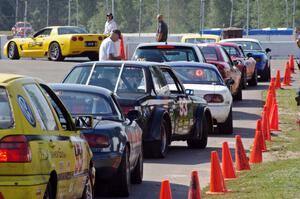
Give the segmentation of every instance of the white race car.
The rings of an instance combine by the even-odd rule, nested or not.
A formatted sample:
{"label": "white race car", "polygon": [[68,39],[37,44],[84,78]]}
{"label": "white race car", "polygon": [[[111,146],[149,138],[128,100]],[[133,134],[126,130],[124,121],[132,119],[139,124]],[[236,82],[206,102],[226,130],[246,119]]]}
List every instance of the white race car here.
{"label": "white race car", "polygon": [[[215,124],[217,124],[220,133],[225,134],[232,134],[233,132],[232,104],[233,101],[231,93],[229,89],[230,85],[226,85],[221,75],[218,70],[214,65],[202,63],[190,62],[168,62],[167,64],[172,67],[176,74],[181,80],[185,88],[194,91],[194,96],[204,98],[207,102],[212,114],[213,119]],[[229,84],[233,84],[233,80],[228,82]]]}

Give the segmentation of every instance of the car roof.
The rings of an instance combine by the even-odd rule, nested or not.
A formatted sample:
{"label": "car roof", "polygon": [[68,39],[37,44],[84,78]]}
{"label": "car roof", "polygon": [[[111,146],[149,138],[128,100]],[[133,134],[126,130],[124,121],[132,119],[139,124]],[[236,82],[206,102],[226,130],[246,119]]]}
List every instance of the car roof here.
{"label": "car roof", "polygon": [[137,48],[149,46],[169,46],[184,47],[194,47],[197,45],[195,44],[189,43],[173,42],[155,42],[151,43],[142,43],[137,46]]}
{"label": "car roof", "polygon": [[241,45],[235,43],[225,42],[223,43],[218,43],[218,45],[225,46],[236,47],[240,47]]}
{"label": "car roof", "polygon": [[226,42],[228,42],[233,41],[231,42],[238,41],[247,41],[260,43],[259,42],[257,39],[247,38],[232,38],[230,39],[224,39],[220,41],[221,43]]}
{"label": "car roof", "polygon": [[112,93],[111,91],[105,88],[97,86],[87,85],[77,84],[59,83],[52,83],[47,85],[54,90],[62,90],[75,91],[79,91],[89,93],[98,93],[102,94],[106,96],[110,96]]}
{"label": "car roof", "polygon": [[41,29],[50,28],[80,28],[82,27],[74,26],[48,26]]}
{"label": "car roof", "polygon": [[167,62],[166,64],[172,67],[180,66],[183,65],[191,67],[203,67],[212,69],[216,69],[216,66],[215,66],[211,64],[206,63],[194,62],[180,61],[176,61],[178,62]]}
{"label": "car roof", "polygon": [[183,39],[192,38],[209,38],[216,39],[220,39],[220,36],[211,34],[189,34],[185,35],[182,37]]}
{"label": "car roof", "polygon": [[18,79],[23,77],[25,76],[14,74],[0,73],[0,83],[7,83],[13,80]]}
{"label": "car roof", "polygon": [[132,61],[128,60],[130,61],[101,61],[87,62],[76,65],[75,67],[82,66],[90,66],[90,64],[97,64],[97,66],[102,65],[119,65],[126,64],[137,67],[141,67],[158,66],[167,66],[166,64],[162,63],[155,62],[141,61]]}
{"label": "car roof", "polygon": [[200,47],[219,47],[217,48],[222,47],[217,43],[199,43],[201,44],[196,44]]}

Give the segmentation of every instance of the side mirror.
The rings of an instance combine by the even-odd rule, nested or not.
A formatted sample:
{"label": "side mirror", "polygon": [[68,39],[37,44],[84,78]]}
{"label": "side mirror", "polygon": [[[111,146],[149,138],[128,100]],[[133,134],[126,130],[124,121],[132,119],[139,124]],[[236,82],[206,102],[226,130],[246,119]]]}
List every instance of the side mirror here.
{"label": "side mirror", "polygon": [[247,53],[246,56],[249,57],[253,57],[253,54],[251,53]]}
{"label": "side mirror", "polygon": [[132,110],[127,113],[127,117],[130,121],[131,122],[132,122],[141,118],[141,114],[140,111],[136,110]]}
{"label": "side mirror", "polygon": [[93,128],[93,116],[76,116],[74,121],[76,128],[76,129],[81,130]]}
{"label": "side mirror", "polygon": [[186,96],[187,95],[191,96],[194,95],[194,90],[190,89],[185,89]]}
{"label": "side mirror", "polygon": [[265,51],[267,53],[271,52],[271,49],[270,48],[266,48]]}

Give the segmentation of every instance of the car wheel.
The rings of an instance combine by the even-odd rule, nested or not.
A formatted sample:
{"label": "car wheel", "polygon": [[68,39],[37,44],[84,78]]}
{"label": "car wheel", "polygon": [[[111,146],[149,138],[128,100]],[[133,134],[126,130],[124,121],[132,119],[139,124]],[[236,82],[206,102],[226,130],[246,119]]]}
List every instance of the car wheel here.
{"label": "car wheel", "polygon": [[249,86],[257,86],[258,83],[257,70],[256,68],[252,76],[253,77],[249,80],[248,84],[249,82]]}
{"label": "car wheel", "polygon": [[231,106],[230,111],[226,120],[224,123],[218,123],[218,125],[219,133],[224,134],[232,134],[233,132],[233,125],[232,112],[232,108]]}
{"label": "car wheel", "polygon": [[63,61],[64,59],[64,58],[61,53],[61,49],[58,43],[56,42],[52,42],[54,43],[51,43],[49,48],[48,55],[50,59],[50,60],[55,61]]}
{"label": "car wheel", "polygon": [[269,67],[268,68],[268,64],[267,62],[261,76],[262,81],[268,82],[269,80],[270,82],[271,75],[271,73],[270,75],[271,71]]}
{"label": "car wheel", "polygon": [[143,179],[143,154],[142,152],[139,156],[139,158],[136,166],[133,171],[131,175],[131,182],[134,184],[141,184]]}
{"label": "car wheel", "polygon": [[247,87],[247,72],[246,68],[243,69],[242,82],[243,80],[242,85],[242,89],[246,89]]}
{"label": "car wheel", "polygon": [[198,118],[194,127],[194,132],[192,132],[196,134],[196,138],[194,135],[194,137],[187,140],[188,147],[194,149],[202,149],[206,148],[208,139],[208,134],[209,128],[207,120],[205,116],[203,116],[202,121],[199,119]]}
{"label": "car wheel", "polygon": [[129,155],[129,151],[128,147],[125,147],[123,154],[122,159],[120,164],[116,175],[112,181],[110,185],[110,189],[111,195],[119,197],[128,197],[130,192],[131,182],[130,168]]}
{"label": "car wheel", "polygon": [[18,48],[15,42],[10,42],[8,46],[8,58],[12,60],[19,59],[20,59],[19,52],[18,53]]}
{"label": "car wheel", "polygon": [[52,186],[50,182],[48,182],[46,190],[44,194],[43,199],[54,199],[55,197],[53,193],[53,191]]}

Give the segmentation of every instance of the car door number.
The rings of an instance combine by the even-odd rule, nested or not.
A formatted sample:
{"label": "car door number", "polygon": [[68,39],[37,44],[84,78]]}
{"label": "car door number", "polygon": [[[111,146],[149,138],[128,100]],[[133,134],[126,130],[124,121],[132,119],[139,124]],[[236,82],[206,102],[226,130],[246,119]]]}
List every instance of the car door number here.
{"label": "car door number", "polygon": [[179,98],[178,102],[179,106],[179,115],[182,116],[187,116],[188,114],[188,101],[184,98]]}

